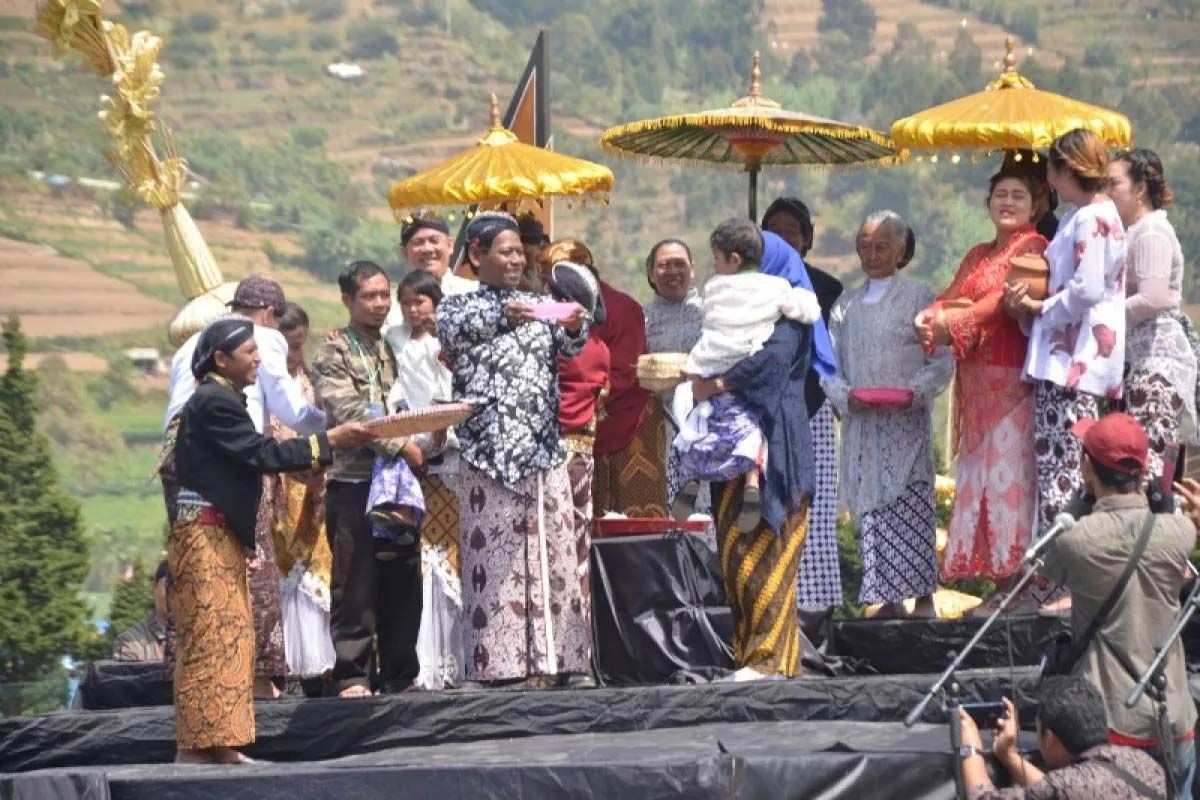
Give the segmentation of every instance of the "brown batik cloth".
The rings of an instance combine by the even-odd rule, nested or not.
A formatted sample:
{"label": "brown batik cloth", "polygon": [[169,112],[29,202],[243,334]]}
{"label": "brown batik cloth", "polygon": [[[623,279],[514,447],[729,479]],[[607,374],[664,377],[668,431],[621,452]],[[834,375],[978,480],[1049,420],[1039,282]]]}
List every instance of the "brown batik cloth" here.
{"label": "brown batik cloth", "polygon": [[740,510],[744,476],[723,484],[712,484],[717,501],[716,525],[726,596],[734,619],[733,648],[737,667],[749,667],[763,674],[793,677],[800,673],[800,638],[796,607],[797,575],[803,545],[807,534],[808,499],[786,519],[782,532],[776,534],[763,520],[752,532],[744,533],[738,529],[736,520]]}
{"label": "brown batik cloth", "polygon": [[634,518],[662,518],[667,516],[667,482],[665,450],[666,420],[660,400],[655,396],[648,402],[645,418],[628,446],[618,452],[605,455],[596,454],[594,460],[595,475],[592,486],[592,501],[596,517],[611,512],[622,513]]}
{"label": "brown batik cloth", "polygon": [[255,677],[270,678],[287,675],[281,604],[280,578],[272,528],[273,518],[273,487],[264,475],[262,497],[259,504],[255,528],[256,557],[259,567],[250,573],[249,583],[255,636]]}
{"label": "brown batik cloth", "polygon": [[219,746],[236,747],[255,741],[253,690],[255,644],[247,582],[246,555],[234,532],[227,526],[199,522],[199,508],[193,507],[182,509],[168,539],[168,560],[174,584],[170,599],[176,631],[176,660],[174,668],[174,692],[177,746],[182,749],[199,749]]}
{"label": "brown batik cloth", "polygon": [[[481,681],[513,680],[536,676],[587,673],[589,666],[591,635],[580,573],[579,550],[574,531],[569,479],[565,468],[561,466],[524,478],[513,490],[472,467],[463,467],[459,485],[462,546],[463,632],[467,679]],[[539,528],[538,488],[540,478],[543,503],[541,515],[545,528]]]}

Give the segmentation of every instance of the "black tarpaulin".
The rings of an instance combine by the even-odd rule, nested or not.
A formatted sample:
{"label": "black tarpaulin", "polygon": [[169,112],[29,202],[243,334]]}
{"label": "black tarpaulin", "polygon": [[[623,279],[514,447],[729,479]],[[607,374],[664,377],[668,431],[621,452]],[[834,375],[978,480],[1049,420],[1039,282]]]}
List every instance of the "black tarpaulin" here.
{"label": "black tarpaulin", "polygon": [[[547,691],[410,693],[345,701],[339,698],[265,701],[256,704],[257,741],[246,750],[250,756],[282,761],[318,761],[392,748],[547,735],[661,730],[706,724],[814,720],[900,721],[919,700],[936,676],[875,676],[844,678],[808,678],[785,681]],[[63,712],[35,717],[0,719],[0,773],[57,767],[169,762],[175,754],[173,708],[169,706],[97,712]],[[994,700],[1011,692],[1008,670],[967,671],[959,675],[966,699]],[[923,721],[944,723],[946,716],[935,702],[927,708]],[[1033,670],[1017,670],[1022,705]]]}
{"label": "black tarpaulin", "polygon": [[[898,724],[780,722],[772,723],[707,724],[689,728],[609,734],[558,735],[416,748],[396,748],[319,763],[250,765],[245,767],[190,767],[170,765],[71,771],[77,778],[104,781],[114,800],[197,800],[218,797],[230,800],[258,798],[318,799],[422,797],[553,798],[779,798],[881,800],[929,800],[953,798],[952,758],[945,726],[919,726],[909,730]],[[39,772],[0,778],[0,789],[35,792],[64,774]]]}
{"label": "black tarpaulin", "polygon": [[602,683],[619,685],[681,682],[719,675],[735,668],[731,647],[732,617],[725,600],[715,539],[712,534],[675,533],[620,537],[593,540],[591,554],[592,611],[596,672]]}
{"label": "black tarpaulin", "polygon": [[[871,619],[834,622],[827,645],[829,653],[864,661],[880,673],[895,674],[941,673],[983,624],[983,619],[968,618],[956,621],[926,620]],[[1058,634],[1070,632],[1070,618],[1022,615],[1003,618],[989,631],[968,657],[964,665],[968,669],[1000,667],[1009,664],[1009,638],[1011,634],[1013,663],[1026,666],[1037,664],[1048,641]]]}

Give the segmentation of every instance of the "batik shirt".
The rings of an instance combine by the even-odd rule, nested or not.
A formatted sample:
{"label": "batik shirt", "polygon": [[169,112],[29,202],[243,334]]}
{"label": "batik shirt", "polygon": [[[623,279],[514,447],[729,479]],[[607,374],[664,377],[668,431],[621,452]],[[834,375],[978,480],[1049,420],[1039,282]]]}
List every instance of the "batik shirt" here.
{"label": "batik shirt", "polygon": [[[978,787],[969,791],[969,800],[1094,800],[1101,797],[1107,800],[1144,800],[1147,796],[1137,784],[1153,790],[1160,797],[1166,797],[1166,782],[1164,772],[1148,754],[1134,748],[1109,745],[1101,745],[1085,751],[1071,765],[1045,773],[1044,779],[1024,789],[1019,788],[987,789]],[[1118,772],[1105,767],[1104,762],[1119,767]]]}
{"label": "batik shirt", "polygon": [[456,428],[463,460],[508,487],[515,487],[524,478],[564,463],[565,450],[561,443],[558,416],[560,398],[557,363],[558,356],[576,356],[587,339],[587,325],[574,335],[558,324],[535,321],[510,326],[504,309],[509,302],[532,304],[544,299],[534,294],[482,285],[477,292],[445,298],[437,308],[437,334],[452,374],[454,400],[477,403],[481,410]]}

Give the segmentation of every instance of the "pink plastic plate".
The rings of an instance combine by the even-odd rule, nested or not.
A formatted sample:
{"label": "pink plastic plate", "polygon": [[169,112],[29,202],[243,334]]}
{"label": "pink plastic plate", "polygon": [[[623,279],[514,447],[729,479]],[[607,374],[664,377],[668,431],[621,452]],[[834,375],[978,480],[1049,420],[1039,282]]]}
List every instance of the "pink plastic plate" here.
{"label": "pink plastic plate", "polygon": [[874,407],[903,407],[908,405],[913,397],[913,392],[909,389],[889,387],[862,387],[851,390],[850,396],[862,403]]}
{"label": "pink plastic plate", "polygon": [[534,319],[549,322],[559,322],[568,319],[574,315],[579,308],[578,304],[571,302],[548,302],[533,303],[529,307]]}

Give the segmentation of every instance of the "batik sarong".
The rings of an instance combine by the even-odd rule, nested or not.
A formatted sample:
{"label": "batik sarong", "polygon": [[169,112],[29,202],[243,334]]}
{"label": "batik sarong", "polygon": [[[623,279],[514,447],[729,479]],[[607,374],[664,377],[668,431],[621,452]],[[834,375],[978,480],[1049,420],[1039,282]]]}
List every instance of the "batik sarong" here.
{"label": "batik sarong", "polygon": [[802,552],[798,575],[797,603],[800,608],[825,609],[840,606],[843,600],[837,537],[837,454],[833,411],[827,400],[810,420],[815,466],[815,491],[809,511],[808,532]]}
{"label": "batik sarong", "polygon": [[176,633],[176,657],[174,669],[174,697],[177,746],[181,749],[236,747],[255,741],[253,694],[255,643],[247,581],[247,558],[242,546],[228,525],[200,521],[201,509],[195,506],[180,506],[168,540],[168,561],[173,580],[171,604]]}
{"label": "batik sarong", "polygon": [[717,536],[726,595],[734,620],[733,649],[737,666],[751,668],[765,675],[797,676],[800,671],[800,639],[796,603],[797,570],[807,531],[808,500],[788,517],[782,531],[777,534],[763,521],[751,532],[741,532],[737,525],[744,485],[744,477],[712,486],[717,502]]}
{"label": "batik sarong", "polygon": [[644,420],[628,446],[619,452],[605,455],[596,454],[594,464],[595,473],[592,494],[595,516],[602,516],[609,512],[621,513],[631,517],[663,518],[667,516],[666,497],[667,493],[664,443],[666,435],[666,420],[657,397],[653,396],[647,404]]}
{"label": "batik sarong", "polygon": [[591,632],[587,611],[586,548],[576,537],[568,473],[563,465],[528,477],[512,489],[465,464],[459,482],[465,654],[467,679],[479,681],[503,681],[539,676],[586,673],[589,667]]}
{"label": "batik sarong", "polygon": [[907,487],[906,492],[883,507],[863,514],[860,519],[861,549],[863,572],[858,602],[863,605],[900,602],[908,598],[931,595],[937,587],[936,530],[933,487],[929,483],[915,482]]}

